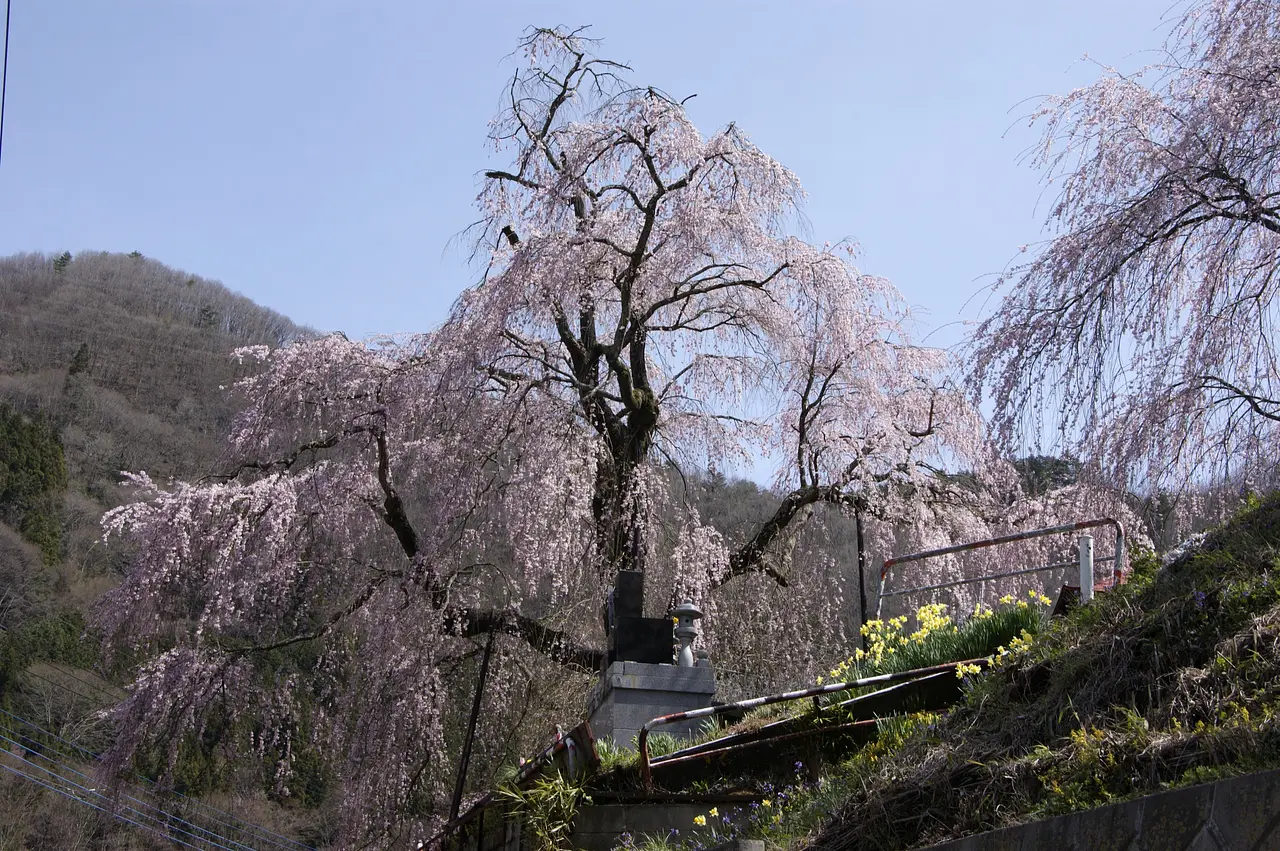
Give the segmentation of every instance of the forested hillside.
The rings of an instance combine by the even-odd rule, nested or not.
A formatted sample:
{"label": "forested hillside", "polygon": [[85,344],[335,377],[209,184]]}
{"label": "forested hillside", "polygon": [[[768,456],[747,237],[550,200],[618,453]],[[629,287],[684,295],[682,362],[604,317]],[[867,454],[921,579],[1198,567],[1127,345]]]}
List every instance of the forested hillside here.
{"label": "forested hillside", "polygon": [[307,333],[291,321],[216,283],[134,254],[87,252],[74,256],[21,255],[0,260],[0,404],[53,432],[64,449],[69,490],[63,522],[69,535],[60,554],[74,567],[85,567],[98,534],[95,515],[118,502],[115,488],[120,470],[145,470],[158,479],[202,474],[217,457],[220,441],[234,411],[234,403],[224,388],[237,374],[229,352],[238,346],[260,344],[278,345]]}
{"label": "forested hillside", "polygon": [[[100,516],[125,498],[119,484],[121,470],[146,470],[158,479],[202,476],[216,461],[222,439],[236,406],[227,390],[239,368],[228,355],[235,347],[253,344],[279,345],[310,332],[216,283],[137,255],[89,252],[73,256],[29,254],[0,259],[0,631],[0,707],[78,745],[100,749],[106,732],[92,714],[121,695],[111,672],[101,669],[94,636],[85,632],[86,616],[98,593],[117,582],[118,568],[111,549],[101,544]],[[52,847],[76,840],[93,827],[93,811],[85,807],[66,808],[27,781],[6,777],[0,791],[0,847]]]}
{"label": "forested hillside", "polygon": [[0,260],[0,396],[23,413],[41,412],[54,419],[74,458],[72,477],[92,490],[111,478],[116,470],[144,467],[160,475],[192,472],[208,462],[233,410],[221,387],[235,375],[228,354],[233,347],[260,343],[279,345],[304,333],[291,321],[218,284],[136,255],[95,252],[71,256],[23,255]]}
{"label": "forested hillside", "polygon": [[[127,672],[105,668],[88,623],[95,600],[119,581],[124,555],[118,543],[102,543],[102,512],[129,499],[120,471],[147,471],[157,482],[173,478],[194,480],[217,468],[225,437],[239,404],[230,386],[249,369],[229,356],[236,347],[258,344],[278,346],[314,333],[214,282],[136,255],[87,251],[77,255],[27,254],[0,260],[0,601],[0,707],[78,746],[101,751],[113,735],[93,713],[120,698]],[[180,790],[209,795],[256,820],[321,843],[326,832],[316,805],[324,801],[324,771],[315,772],[312,783],[278,795],[260,773],[220,764],[215,746],[186,752],[177,779]],[[667,468],[674,500],[664,510],[664,560],[679,542],[682,515],[690,507],[737,546],[772,512],[778,498],[754,483],[714,473]],[[564,720],[588,679],[545,690],[532,675],[521,684],[525,698],[519,707],[492,707],[494,742],[476,755],[475,786],[486,786],[499,768],[540,743],[553,722]],[[96,828],[92,809],[61,805],[56,795],[9,776],[0,781],[0,843],[52,848],[80,841]],[[794,575],[805,598],[849,584],[857,566],[852,521],[818,505],[818,515],[777,561],[778,570]],[[728,604],[736,625],[725,633],[734,650],[733,662],[721,658],[724,686],[737,694],[774,685],[780,673],[769,662],[769,642],[741,642],[752,633],[750,617],[767,616],[767,607]],[[850,594],[843,608],[844,630],[815,617],[807,640],[816,658],[838,655],[856,629],[856,597]],[[474,681],[474,658],[462,657],[457,678],[462,704]],[[146,832],[116,827],[120,840],[149,848]],[[668,602],[655,594],[648,606],[660,615]]]}

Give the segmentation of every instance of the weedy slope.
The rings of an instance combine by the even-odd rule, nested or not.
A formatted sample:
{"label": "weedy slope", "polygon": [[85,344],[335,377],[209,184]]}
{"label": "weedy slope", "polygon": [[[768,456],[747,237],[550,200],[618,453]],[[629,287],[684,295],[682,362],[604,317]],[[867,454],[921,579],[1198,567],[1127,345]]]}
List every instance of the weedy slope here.
{"label": "weedy slope", "polygon": [[760,831],[781,845],[803,844],[825,851],[864,849],[906,849],[1045,816],[1093,807],[1165,789],[1280,765],[1280,494],[1255,501],[1231,521],[1162,566],[1150,554],[1138,555],[1131,583],[1058,621],[986,675],[974,677],[965,703],[939,719],[922,717],[898,725],[807,790],[779,820]]}

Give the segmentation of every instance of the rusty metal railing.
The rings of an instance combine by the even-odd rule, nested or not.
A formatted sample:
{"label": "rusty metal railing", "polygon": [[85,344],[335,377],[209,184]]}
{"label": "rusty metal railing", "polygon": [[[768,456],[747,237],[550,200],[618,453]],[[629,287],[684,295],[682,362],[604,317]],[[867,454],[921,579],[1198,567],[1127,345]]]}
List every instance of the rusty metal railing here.
{"label": "rusty metal railing", "polygon": [[648,735],[653,728],[667,724],[707,717],[780,703],[819,697],[823,695],[863,687],[918,679],[929,675],[952,670],[963,664],[972,664],[979,660],[964,660],[929,667],[873,676],[845,682],[835,683],[708,707],[669,714],[652,719],[642,726],[637,737],[642,780],[647,791],[652,787],[652,766],[648,748]]}
{"label": "rusty metal railing", "polygon": [[987,539],[904,555],[886,560],[882,568],[876,604],[876,619],[880,617],[884,598],[925,591],[937,590],[996,579],[1035,573],[1071,566],[1076,562],[1062,562],[1030,568],[913,587],[889,592],[884,592],[890,567],[900,564],[1003,544],[1100,527],[1109,526],[1115,529],[1115,556],[1094,559],[1092,563],[1114,561],[1113,583],[1121,580],[1124,569],[1125,547],[1125,533],[1123,525],[1115,518],[1099,518],[1079,522],[1035,529]]}

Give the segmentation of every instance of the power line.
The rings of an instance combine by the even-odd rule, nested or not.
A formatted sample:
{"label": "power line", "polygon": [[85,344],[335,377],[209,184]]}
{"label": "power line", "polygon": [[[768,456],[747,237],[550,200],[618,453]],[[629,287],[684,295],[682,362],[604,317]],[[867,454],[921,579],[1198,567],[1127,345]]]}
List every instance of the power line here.
{"label": "power line", "polygon": [[[296,849],[300,851],[314,851],[311,846],[247,821],[198,799],[189,797],[175,790],[170,790],[170,794],[181,801],[180,805],[191,809],[209,821],[242,833],[282,849]],[[0,707],[0,714],[52,740],[61,743],[73,751],[92,761],[100,761],[100,755],[84,747]],[[136,776],[135,780],[153,788],[157,786],[155,782],[143,776]],[[65,758],[74,758],[66,750],[53,746]],[[34,742],[41,741],[19,733],[24,738]],[[49,747],[48,743],[41,742],[42,746]]]}
{"label": "power line", "polygon": [[11,0],[6,0],[5,33],[5,38],[3,60],[3,67],[0,71],[0,155],[2,155],[5,95],[7,88],[7,65],[9,49],[9,38],[11,10]]}
{"label": "power line", "polygon": [[[50,738],[61,742],[70,748],[92,760],[99,760],[99,755],[88,749],[47,730],[32,722],[14,714],[0,707],[0,713],[18,723],[36,731]],[[71,754],[63,753],[71,759]]]}
{"label": "power line", "polygon": [[[206,821],[250,837],[255,841],[264,843],[286,851],[314,851],[310,846],[276,832],[244,820],[238,816],[215,807],[197,798],[190,797],[172,789],[169,793],[173,796],[180,807],[202,817]],[[22,674],[35,678],[60,691],[91,704],[116,704],[121,699],[101,685],[81,678],[64,663],[55,663],[50,660],[39,660],[53,671],[66,676],[88,688],[90,694],[86,694],[28,668]],[[0,714],[50,739],[54,740],[91,761],[100,761],[101,755],[0,707]],[[158,784],[143,776],[135,776],[134,780],[152,788]],[[47,748],[48,744],[15,731],[21,737]],[[76,758],[64,748],[54,746],[58,753],[69,759]],[[0,626],[0,632],[8,632],[6,628]],[[119,687],[107,681],[114,689]]]}
{"label": "power line", "polygon": [[[105,697],[104,703],[118,703],[125,698],[117,694],[113,694],[111,690],[97,682],[86,680],[77,674],[76,670],[84,670],[88,673],[98,676],[95,672],[83,668],[79,669],[60,661],[51,659],[36,659],[32,664],[44,664],[52,670],[85,686],[92,692]],[[22,673],[32,675],[48,683],[85,699],[90,698],[52,681],[31,670],[31,664]],[[119,690],[127,696],[127,691],[104,678],[100,678],[112,688]],[[54,615],[53,617],[70,626],[74,625],[69,620],[63,619],[61,615]],[[0,632],[9,633],[10,629],[0,625]],[[17,599],[26,599],[18,595]]]}
{"label": "power line", "polygon": [[[294,848],[305,849],[309,847],[238,818],[175,792],[175,797],[182,799],[174,802],[185,811],[189,809],[192,816],[202,816],[204,820],[238,833],[283,848],[289,847],[271,838],[277,837],[291,843]],[[46,741],[29,736],[17,730],[10,730],[13,734],[40,749],[36,750],[5,735],[4,728],[0,728],[0,741],[8,741],[23,748],[28,753],[50,762],[61,770],[67,771],[87,780],[92,780],[89,776],[46,755],[43,750],[48,749],[65,759],[73,758],[68,752]],[[196,830],[207,833],[216,838],[252,851],[251,847],[239,841],[196,824],[187,816],[166,810],[126,792],[122,797],[161,814],[166,818],[180,821]],[[96,761],[98,757],[90,751],[0,708],[0,713],[57,741],[64,743],[67,747]],[[216,813],[229,817],[230,821],[209,814]],[[138,778],[152,786],[156,785],[145,778]],[[75,782],[63,777],[68,782]]]}
{"label": "power line", "polygon": [[98,705],[108,705],[117,701],[113,699],[107,700],[102,700],[101,697],[88,695],[79,692],[69,687],[64,684],[58,683],[31,670],[28,669],[22,672],[24,676],[31,676],[36,678],[55,688],[79,698],[91,704]]}
{"label": "power line", "polygon": [[[135,826],[152,833],[157,833],[155,828],[130,819],[123,815],[84,799],[64,789],[42,781],[1,761],[0,768],[72,800],[81,803],[116,819]],[[180,840],[173,840],[189,847],[198,848]],[[170,838],[160,834],[164,838]]]}
{"label": "power line", "polygon": [[[110,815],[158,834],[173,842],[197,849],[201,847],[172,834],[170,828],[198,840],[193,834],[173,825],[165,825],[163,821],[126,804],[114,803],[105,795],[93,788],[79,783],[48,768],[37,764],[21,756],[10,753],[8,758],[17,760],[49,776],[50,780],[57,780],[74,790],[65,793],[74,800],[93,806],[92,800],[99,800],[111,805]],[[130,813],[140,819],[149,819],[167,829],[161,830],[153,825],[124,816],[121,809]],[[62,769],[77,773],[54,760],[28,750],[29,755],[37,756]],[[209,838],[203,841],[225,851],[235,851]],[[20,776],[39,783],[40,779],[24,772],[10,769]],[[21,745],[0,733],[0,741],[7,741],[22,747]],[[60,791],[57,787],[49,785],[55,791]],[[166,817],[172,818],[170,814],[164,813]]]}
{"label": "power line", "polygon": [[[138,806],[127,803],[120,806],[140,819],[149,819],[164,827],[168,833],[174,831],[185,835],[196,841],[208,843],[226,851],[237,851],[224,843],[230,843],[248,851],[255,851],[251,847],[193,823],[189,820],[125,792],[119,797]],[[89,794],[107,797],[88,784],[94,782],[92,777],[40,751],[36,751],[0,731],[0,741],[5,741],[50,764],[53,769],[38,765],[23,757],[10,752],[10,757],[15,758],[63,782],[84,790]],[[19,733],[18,737],[43,748],[43,743]],[[199,836],[195,830],[208,836]],[[73,775],[77,780],[65,775]]]}
{"label": "power line", "polygon": [[127,697],[127,692],[124,692],[124,696],[114,694],[106,687],[98,683],[87,680],[75,674],[76,669],[64,663],[47,660],[37,660],[37,664],[43,664],[62,675],[66,676],[87,687],[93,692],[105,697],[108,702],[119,703]]}

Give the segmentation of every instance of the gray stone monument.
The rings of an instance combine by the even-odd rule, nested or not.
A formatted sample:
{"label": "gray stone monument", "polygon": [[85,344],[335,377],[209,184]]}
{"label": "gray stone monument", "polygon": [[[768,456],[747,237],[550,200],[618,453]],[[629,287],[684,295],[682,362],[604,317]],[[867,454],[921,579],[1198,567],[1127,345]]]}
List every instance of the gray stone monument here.
{"label": "gray stone monument", "polygon": [[[594,736],[598,739],[610,738],[618,746],[632,748],[634,738],[645,723],[659,716],[709,706],[716,689],[715,677],[705,650],[699,650],[696,657],[691,646],[698,633],[694,622],[703,615],[687,600],[672,610],[671,634],[681,642],[676,664],[631,660],[623,653],[612,659],[588,698],[588,719]],[[656,731],[686,737],[698,732],[701,723],[696,720],[660,726]]]}

